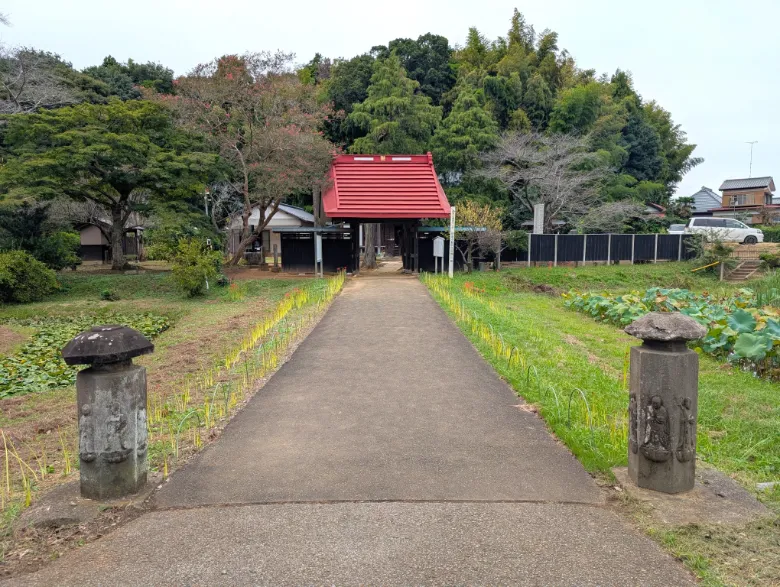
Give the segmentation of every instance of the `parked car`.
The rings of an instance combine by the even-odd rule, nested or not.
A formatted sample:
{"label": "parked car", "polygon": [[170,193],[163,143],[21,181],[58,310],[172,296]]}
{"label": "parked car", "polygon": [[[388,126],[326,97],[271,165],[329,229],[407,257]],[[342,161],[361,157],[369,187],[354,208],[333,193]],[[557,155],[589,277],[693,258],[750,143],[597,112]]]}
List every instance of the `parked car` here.
{"label": "parked car", "polygon": [[668,229],[668,234],[683,234],[685,231],[686,225],[684,224],[671,224]]}
{"label": "parked car", "polygon": [[704,234],[714,239],[749,244],[754,244],[763,242],[764,236],[762,231],[748,226],[742,222],[735,219],[726,218],[704,217],[698,217],[690,219],[685,229],[685,233],[690,234]]}

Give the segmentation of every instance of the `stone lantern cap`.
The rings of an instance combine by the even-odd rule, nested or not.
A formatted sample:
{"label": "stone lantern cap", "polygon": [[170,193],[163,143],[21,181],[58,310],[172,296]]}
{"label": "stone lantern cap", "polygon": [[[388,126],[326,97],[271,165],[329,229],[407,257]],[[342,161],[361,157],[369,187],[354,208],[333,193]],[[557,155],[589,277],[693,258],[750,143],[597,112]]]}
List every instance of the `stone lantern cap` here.
{"label": "stone lantern cap", "polygon": [[101,365],[125,361],[141,355],[152,353],[155,346],[139,332],[129,327],[118,325],[103,325],[94,327],[77,335],[63,349],[61,354],[67,365],[90,364]]}
{"label": "stone lantern cap", "polygon": [[678,312],[651,312],[636,320],[625,328],[625,332],[644,341],[663,342],[680,342],[700,339],[706,335],[707,329],[692,318]]}

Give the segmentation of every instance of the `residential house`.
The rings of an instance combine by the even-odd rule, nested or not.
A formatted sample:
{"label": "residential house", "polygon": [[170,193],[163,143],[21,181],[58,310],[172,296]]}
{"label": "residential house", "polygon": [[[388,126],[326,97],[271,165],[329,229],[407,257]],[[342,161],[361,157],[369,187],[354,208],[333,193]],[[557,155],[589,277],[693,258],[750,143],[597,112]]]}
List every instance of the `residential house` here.
{"label": "residential house", "polygon": [[645,203],[645,214],[648,216],[662,218],[666,216],[666,208],[660,204],[654,203]]}
{"label": "residential house", "polygon": [[692,212],[693,216],[711,216],[713,209],[722,207],[722,196],[706,186],[702,186],[700,190],[691,196],[694,200],[692,208]]}
{"label": "residential house", "polygon": [[[262,231],[261,238],[254,243],[250,250],[260,250],[261,245],[267,256],[273,252],[273,245],[277,245],[277,250],[281,252],[281,238],[279,233],[273,232],[275,228],[288,227],[314,227],[315,219],[312,214],[300,208],[284,204],[280,204],[279,208],[270,220],[265,230]],[[232,254],[238,249],[242,227],[242,218],[239,216],[230,224],[228,250]],[[260,221],[260,211],[257,207],[252,210],[249,220],[250,227],[253,231]]]}
{"label": "residential house", "polygon": [[748,224],[757,224],[765,221],[761,218],[766,215],[767,210],[780,212],[780,205],[774,203],[774,197],[775,185],[771,176],[762,177],[725,180],[719,189],[722,193],[721,207],[711,209],[712,216],[735,218],[739,219]]}
{"label": "residential house", "polygon": [[[80,232],[80,246],[79,255],[83,261],[99,261],[108,264],[111,260],[111,247],[108,239],[97,225],[91,224],[77,224],[75,228]],[[139,258],[143,255],[143,226],[131,226],[126,229],[122,242],[124,255]]]}

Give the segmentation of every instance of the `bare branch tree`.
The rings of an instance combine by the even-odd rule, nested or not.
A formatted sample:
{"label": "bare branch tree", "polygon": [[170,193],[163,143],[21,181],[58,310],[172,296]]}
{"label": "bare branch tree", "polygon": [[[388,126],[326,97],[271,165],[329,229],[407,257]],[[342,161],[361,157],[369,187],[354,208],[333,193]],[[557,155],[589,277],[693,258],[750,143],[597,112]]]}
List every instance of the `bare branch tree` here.
{"label": "bare branch tree", "polygon": [[563,215],[584,213],[592,205],[597,202],[597,184],[609,171],[596,163],[593,153],[587,151],[586,139],[563,134],[545,135],[530,133],[511,132],[504,135],[497,148],[482,155],[484,166],[478,173],[488,178],[500,180],[515,200],[532,213],[534,204],[545,203],[544,231],[552,230],[554,219]]}
{"label": "bare branch tree", "polygon": [[24,47],[12,48],[0,45],[0,113],[6,114],[34,112],[40,108],[53,108],[75,103],[76,99],[57,70],[58,58],[51,54]]}
{"label": "bare branch tree", "polygon": [[[259,238],[285,198],[292,194],[327,184],[327,171],[336,150],[322,135],[319,128],[331,109],[320,103],[315,86],[303,84],[291,70],[292,55],[280,52],[274,53],[263,52],[228,56],[197,66],[190,74],[175,81],[178,89],[176,96],[157,96],[161,101],[174,105],[181,125],[201,133],[219,152],[228,172],[230,183],[242,198],[242,230],[238,245],[229,263],[236,264],[243,256],[245,249]],[[256,207],[260,215],[257,225],[252,229],[248,221]]]}
{"label": "bare branch tree", "polygon": [[610,202],[594,207],[577,222],[578,231],[584,234],[603,233],[619,233],[626,232],[631,221],[637,219],[642,220],[647,216],[644,205],[631,201]]}

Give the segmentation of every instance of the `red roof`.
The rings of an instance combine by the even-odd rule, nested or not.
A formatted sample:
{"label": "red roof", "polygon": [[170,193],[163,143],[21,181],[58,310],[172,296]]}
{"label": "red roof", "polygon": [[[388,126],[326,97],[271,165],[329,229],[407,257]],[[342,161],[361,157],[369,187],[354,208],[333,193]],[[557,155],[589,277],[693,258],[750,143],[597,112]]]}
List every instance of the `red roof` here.
{"label": "red roof", "polygon": [[437,177],[430,152],[426,155],[340,155],[334,161],[330,169],[331,186],[323,195],[323,205],[326,216],[333,218],[380,218],[384,219],[429,218],[447,218],[450,214],[450,206]]}

